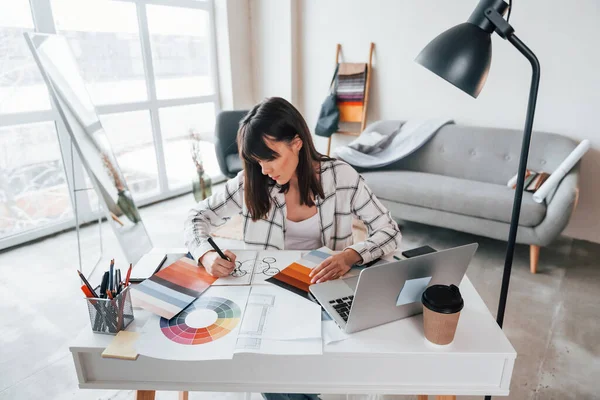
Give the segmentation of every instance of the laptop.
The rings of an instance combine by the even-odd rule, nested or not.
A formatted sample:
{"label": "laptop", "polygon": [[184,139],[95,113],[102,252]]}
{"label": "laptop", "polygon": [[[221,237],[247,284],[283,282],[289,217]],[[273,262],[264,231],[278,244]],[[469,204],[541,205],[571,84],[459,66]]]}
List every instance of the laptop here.
{"label": "laptop", "polygon": [[411,316],[423,312],[420,296],[426,287],[437,284],[459,285],[478,246],[477,242],[470,244],[371,267],[362,270],[359,275],[351,278],[334,280],[310,286],[309,291],[344,332],[352,333]]}

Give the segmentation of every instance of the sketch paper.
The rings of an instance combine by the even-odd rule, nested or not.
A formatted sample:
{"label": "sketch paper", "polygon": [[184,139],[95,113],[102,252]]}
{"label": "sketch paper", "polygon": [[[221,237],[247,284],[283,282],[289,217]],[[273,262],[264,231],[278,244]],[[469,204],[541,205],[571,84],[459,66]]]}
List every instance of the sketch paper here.
{"label": "sketch paper", "polygon": [[252,280],[252,285],[270,285],[270,283],[264,281],[277,274],[289,265],[301,258],[302,254],[301,251],[260,251],[257,258],[255,266],[255,271]]}
{"label": "sketch paper", "polygon": [[252,287],[239,333],[240,337],[248,337],[278,340],[291,340],[321,338],[321,309],[320,305],[305,300],[283,289],[273,285],[261,285]]}
{"label": "sketch paper", "polygon": [[250,285],[254,274],[255,262],[257,255],[257,251],[234,250],[236,251],[231,251],[236,255],[235,268],[229,276],[218,278],[213,285],[218,286],[241,285]]}
{"label": "sketch paper", "polygon": [[132,286],[132,295],[135,299],[134,304],[167,319],[174,317],[196,299],[215,282],[216,278],[209,275],[203,267],[198,267],[195,261],[188,258],[183,257],[171,265],[163,269],[137,285]]}
{"label": "sketch paper", "polygon": [[300,251],[253,251],[237,250],[232,252],[236,255],[236,268],[229,276],[220,278],[213,284],[217,286],[265,284],[265,280],[277,274],[283,269],[300,258],[302,254]]}
{"label": "sketch paper", "polygon": [[210,287],[199,299],[198,299],[176,317],[170,320],[153,315],[149,319],[137,344],[138,354],[160,359],[175,360],[199,360],[232,359],[235,349],[242,318],[250,290],[247,286]]}

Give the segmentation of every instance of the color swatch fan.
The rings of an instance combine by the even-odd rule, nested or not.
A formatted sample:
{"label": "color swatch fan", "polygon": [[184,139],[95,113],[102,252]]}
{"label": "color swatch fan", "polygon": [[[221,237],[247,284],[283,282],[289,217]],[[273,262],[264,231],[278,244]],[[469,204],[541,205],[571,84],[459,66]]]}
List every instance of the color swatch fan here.
{"label": "color swatch fan", "polygon": [[169,339],[177,343],[188,345],[194,345],[212,342],[226,335],[238,326],[241,316],[241,311],[239,306],[231,300],[218,297],[203,296],[189,306],[175,317],[170,320],[161,317],[160,326],[163,334]]}
{"label": "color swatch fan", "polygon": [[134,304],[167,319],[171,319],[189,305],[214,283],[217,278],[210,276],[203,267],[199,267],[194,260],[184,257],[145,280],[139,284],[132,287],[132,295],[134,299]]}
{"label": "color swatch fan", "polygon": [[195,301],[174,318],[170,320],[154,315],[150,316],[136,345],[138,354],[154,358],[173,360],[204,360],[229,359],[233,357],[241,325],[241,321],[247,305],[250,290],[250,286],[212,286]]}
{"label": "color swatch fan", "polygon": [[310,271],[327,258],[332,255],[332,251],[326,247],[321,248],[309,252],[300,259],[293,263],[271,278],[264,280],[288,290],[303,297],[308,298],[309,287],[311,283]]}

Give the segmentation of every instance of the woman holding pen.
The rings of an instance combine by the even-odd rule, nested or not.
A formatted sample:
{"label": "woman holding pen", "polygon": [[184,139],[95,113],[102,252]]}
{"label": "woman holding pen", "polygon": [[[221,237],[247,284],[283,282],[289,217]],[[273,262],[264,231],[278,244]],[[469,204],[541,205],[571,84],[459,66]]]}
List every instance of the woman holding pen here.
{"label": "woman holding pen", "polygon": [[[316,151],[310,132],[301,114],[285,99],[274,97],[265,100],[254,107],[241,122],[237,140],[244,168],[238,175],[227,182],[224,190],[198,203],[190,212],[185,225],[185,243],[190,252],[213,276],[227,276],[234,268],[235,255],[229,250],[222,251],[230,260],[221,258],[208,241],[211,229],[226,223],[226,218],[239,214],[244,217],[243,238],[246,248],[273,250],[295,249],[310,250],[323,246],[343,252],[330,257],[314,269],[313,279],[315,283],[343,276],[353,264],[364,264],[396,250],[401,240],[399,228],[388,211],[370,190],[361,176],[347,163],[322,155]],[[368,227],[368,236],[364,242],[352,243],[352,217],[360,218]]]}
{"label": "woman holding pen", "polygon": [[[317,152],[305,120],[294,106],[282,98],[273,97],[265,100],[252,108],[240,123],[237,139],[240,156],[243,162],[243,171],[226,183],[224,190],[198,203],[190,212],[185,225],[185,239],[187,248],[194,257],[213,276],[228,276],[235,267],[235,256],[230,250],[224,250],[221,257],[208,240],[212,229],[226,223],[226,218],[240,213],[243,218],[243,238],[246,248],[273,250],[312,250],[324,246],[340,252],[326,259],[312,271],[312,282],[317,283],[341,277],[355,264],[364,264],[393,252],[398,248],[401,238],[398,226],[388,211],[369,189],[361,175],[348,164]],[[368,236],[365,241],[353,243],[352,228],[352,217],[362,220],[368,228]],[[266,399],[312,398],[316,395],[298,395],[266,394]]]}

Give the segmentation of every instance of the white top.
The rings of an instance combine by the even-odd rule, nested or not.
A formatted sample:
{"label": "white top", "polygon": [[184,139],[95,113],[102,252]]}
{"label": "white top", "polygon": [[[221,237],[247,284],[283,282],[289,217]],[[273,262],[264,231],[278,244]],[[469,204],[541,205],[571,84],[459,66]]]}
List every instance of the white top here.
{"label": "white top", "polygon": [[318,211],[316,214],[309,218],[302,221],[296,222],[290,220],[286,218],[286,231],[284,237],[284,245],[286,250],[312,250],[322,247],[321,233],[318,218]]}

